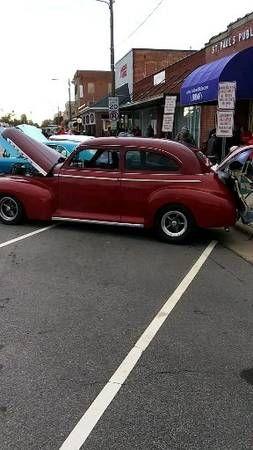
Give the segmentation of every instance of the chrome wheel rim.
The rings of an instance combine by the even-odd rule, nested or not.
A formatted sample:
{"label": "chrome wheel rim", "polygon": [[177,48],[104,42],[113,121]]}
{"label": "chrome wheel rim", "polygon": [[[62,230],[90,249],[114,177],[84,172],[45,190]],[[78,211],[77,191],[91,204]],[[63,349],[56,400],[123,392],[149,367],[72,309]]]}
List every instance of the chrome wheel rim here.
{"label": "chrome wheel rim", "polygon": [[13,198],[9,197],[4,197],[0,199],[0,214],[1,218],[5,220],[10,222],[14,220],[15,220],[18,215],[19,211],[19,208],[17,203]]}
{"label": "chrome wheel rim", "polygon": [[173,211],[169,211],[165,213],[162,217],[161,222],[161,227],[163,231],[167,236],[174,237],[179,237],[183,235],[186,231],[188,226],[188,222],[186,216],[180,211],[175,211],[177,210]]}

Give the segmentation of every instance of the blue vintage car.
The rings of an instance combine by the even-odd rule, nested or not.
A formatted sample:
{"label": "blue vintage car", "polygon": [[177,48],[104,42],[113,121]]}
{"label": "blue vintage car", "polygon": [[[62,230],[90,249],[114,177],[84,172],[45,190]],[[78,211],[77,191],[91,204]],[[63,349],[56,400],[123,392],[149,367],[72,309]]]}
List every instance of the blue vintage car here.
{"label": "blue vintage car", "polygon": [[[0,174],[10,174],[14,169],[16,167],[21,165],[27,169],[32,171],[32,166],[28,160],[23,156],[19,152],[12,144],[2,137],[1,132],[5,129],[0,127]],[[35,129],[36,127],[25,125],[23,126],[21,125],[17,127],[22,130],[26,134],[42,143],[43,143],[56,150],[63,156],[66,157],[78,146],[78,142],[66,141],[50,141],[41,133],[40,129]]]}
{"label": "blue vintage car", "polygon": [[62,156],[67,157],[72,153],[79,144],[78,142],[70,141],[66,141],[62,140],[64,141],[49,141],[45,144],[48,146],[51,148],[52,148],[59,152]]}

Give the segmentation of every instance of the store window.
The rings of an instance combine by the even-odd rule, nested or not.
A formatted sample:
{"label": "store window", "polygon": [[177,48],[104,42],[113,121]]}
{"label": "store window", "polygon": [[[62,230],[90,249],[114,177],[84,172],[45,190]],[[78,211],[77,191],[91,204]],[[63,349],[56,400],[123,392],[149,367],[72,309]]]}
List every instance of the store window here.
{"label": "store window", "polygon": [[79,85],[79,97],[82,98],[83,98],[83,85]]}
{"label": "store window", "polygon": [[200,106],[195,106],[185,107],[177,106],[175,113],[174,128],[174,136],[176,136],[178,132],[183,128],[181,127],[187,127],[192,135],[197,145],[199,146],[200,132]]}
{"label": "store window", "polygon": [[95,84],[93,82],[89,82],[88,85],[88,94],[95,94]]}

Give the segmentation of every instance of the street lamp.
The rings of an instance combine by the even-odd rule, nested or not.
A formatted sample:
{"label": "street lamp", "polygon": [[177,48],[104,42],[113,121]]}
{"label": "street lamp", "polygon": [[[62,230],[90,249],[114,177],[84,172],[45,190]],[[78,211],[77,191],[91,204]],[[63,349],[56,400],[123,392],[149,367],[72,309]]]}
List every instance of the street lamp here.
{"label": "street lamp", "polygon": [[[72,119],[72,115],[71,100],[71,83],[69,78],[68,80],[68,98],[69,114],[69,121],[73,120]],[[56,78],[51,78],[52,81],[60,81],[60,79]],[[59,104],[58,107],[58,119],[60,118],[59,113],[60,113],[59,108]]]}
{"label": "street lamp", "polygon": [[112,83],[112,96],[115,97],[115,70],[114,51],[114,23],[113,8],[113,4],[115,0],[95,0],[104,3],[106,3],[108,5],[110,12],[110,38],[111,46],[110,44],[111,60],[111,65]]}

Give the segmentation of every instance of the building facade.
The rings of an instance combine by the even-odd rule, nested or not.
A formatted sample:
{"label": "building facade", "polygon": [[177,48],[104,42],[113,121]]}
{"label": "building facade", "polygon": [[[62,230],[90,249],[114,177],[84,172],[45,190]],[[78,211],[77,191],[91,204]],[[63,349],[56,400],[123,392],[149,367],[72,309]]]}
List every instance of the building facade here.
{"label": "building facade", "polygon": [[134,93],[134,88],[135,84],[152,74],[160,71],[170,65],[194,53],[194,50],[185,50],[163,49],[133,48],[122,58],[115,64],[115,70],[116,88],[119,88],[127,83],[131,99]]}
{"label": "building facade", "polygon": [[[253,12],[230,24],[225,31],[211,38],[204,48],[199,51],[191,53],[178,61],[170,64],[166,67],[138,81],[133,82],[131,103],[122,106],[129,128],[140,127],[143,136],[147,136],[147,129],[151,124],[155,136],[160,137],[166,136],[162,131],[162,120],[164,109],[164,95],[177,95],[177,101],[174,120],[174,128],[171,137],[175,137],[182,126],[187,126],[193,135],[198,146],[204,148],[208,139],[209,132],[216,127],[216,120],[218,89],[218,82],[223,80],[221,76],[214,80],[207,80],[211,69],[213,73],[223,67],[223,77],[227,81],[232,80],[237,82],[237,98],[235,112],[235,128],[244,127],[253,132],[253,79],[252,75],[253,63]],[[189,100],[185,101],[182,91],[185,84],[191,80],[198,79],[199,85],[191,85],[192,89],[187,89]],[[216,93],[211,97],[207,95],[211,90]],[[203,70],[207,78],[203,78]]]}
{"label": "building facade", "polygon": [[77,70],[74,76],[73,80],[75,95],[75,101],[76,113],[78,113],[79,108],[90,106],[97,102],[100,99],[111,92],[112,86],[112,79],[110,71],[104,71],[82,70]]}

